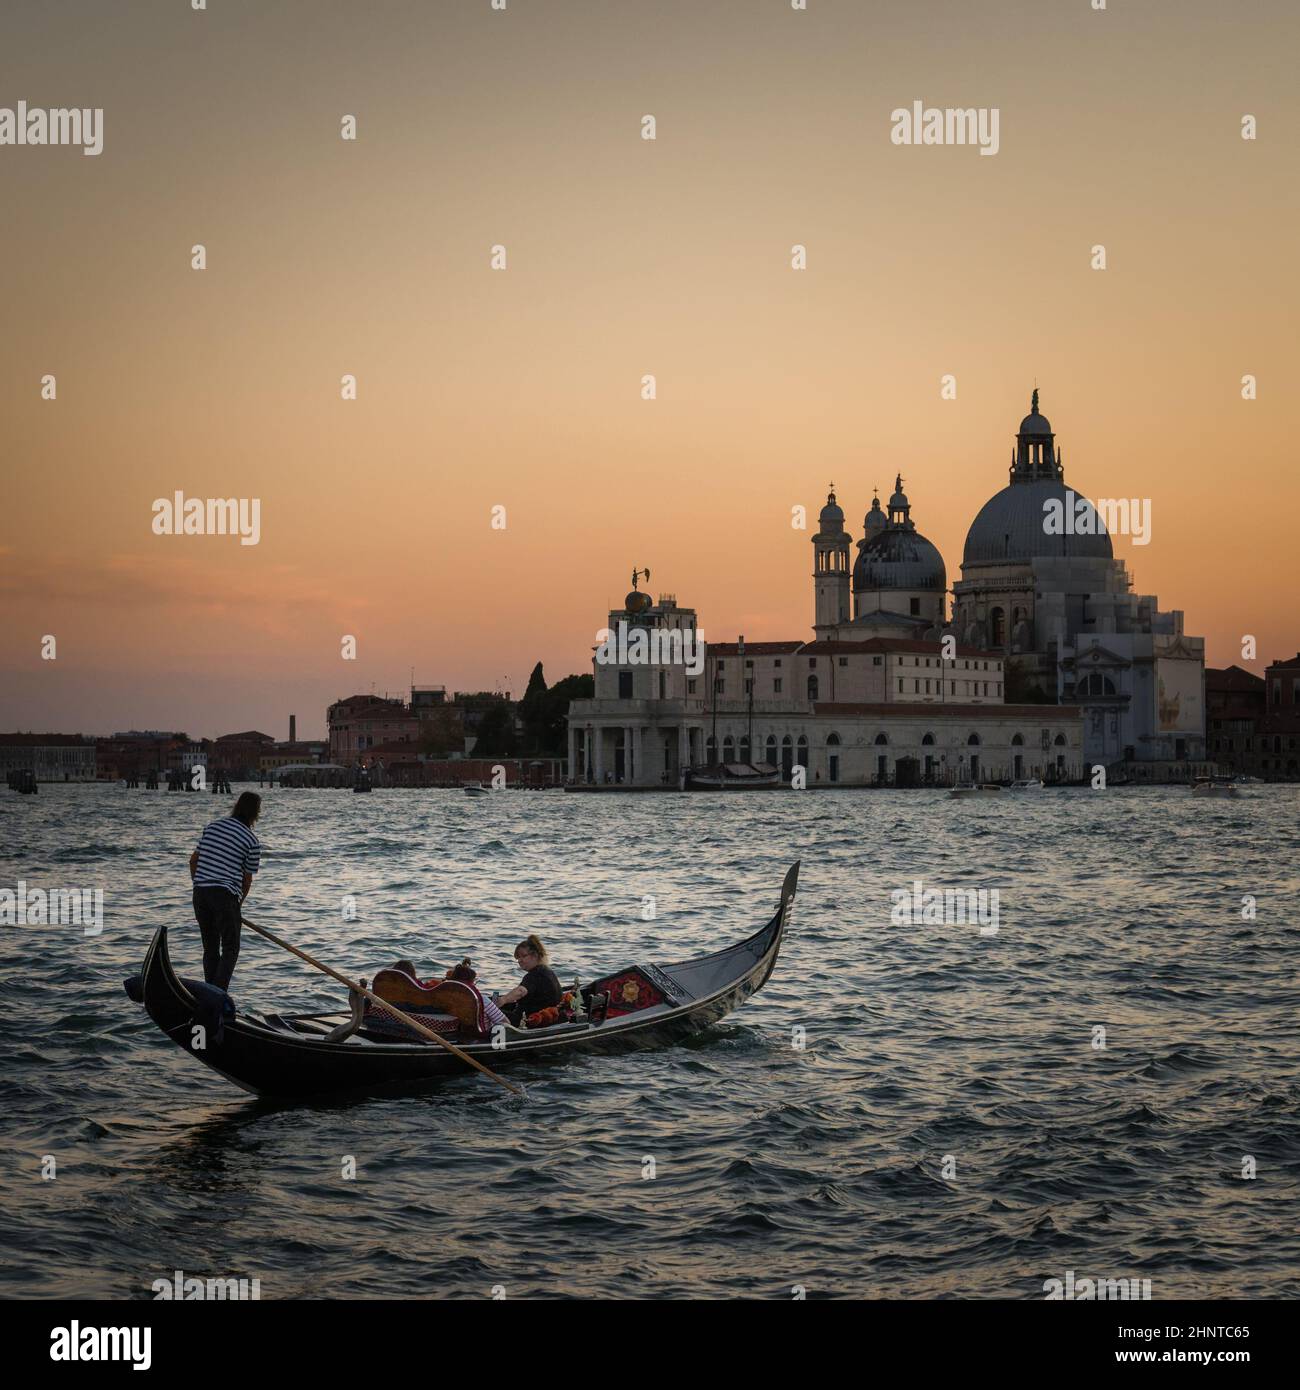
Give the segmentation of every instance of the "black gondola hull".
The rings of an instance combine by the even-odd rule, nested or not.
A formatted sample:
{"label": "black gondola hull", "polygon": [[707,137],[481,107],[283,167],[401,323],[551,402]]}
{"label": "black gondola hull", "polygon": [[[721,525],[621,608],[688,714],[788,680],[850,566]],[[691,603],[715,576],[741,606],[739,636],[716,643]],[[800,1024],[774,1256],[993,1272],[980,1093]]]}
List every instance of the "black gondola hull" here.
{"label": "black gondola hull", "polygon": [[[250,1093],[274,1097],[294,1097],[353,1092],[374,1093],[417,1086],[472,1072],[471,1066],[435,1043],[387,1043],[356,1037],[337,1042],[292,1031],[292,1020],[240,1016],[225,1023],[219,1043],[201,1023],[195,1000],[170,965],[165,925],[154,935],[141,970],[144,1005],[151,1018],[177,1045]],[[495,1072],[525,1060],[546,1061],[578,1054],[612,1053],[662,1047],[692,1037],[736,1009],[767,980],[774,968],[797,885],[798,863],[787,874],[777,912],[768,924],[748,939],[714,955],[663,968],[664,974],[702,983],[697,995],[678,1006],[612,1019],[597,1025],[513,1032],[505,1048],[494,1048],[489,1041],[457,1045]]]}

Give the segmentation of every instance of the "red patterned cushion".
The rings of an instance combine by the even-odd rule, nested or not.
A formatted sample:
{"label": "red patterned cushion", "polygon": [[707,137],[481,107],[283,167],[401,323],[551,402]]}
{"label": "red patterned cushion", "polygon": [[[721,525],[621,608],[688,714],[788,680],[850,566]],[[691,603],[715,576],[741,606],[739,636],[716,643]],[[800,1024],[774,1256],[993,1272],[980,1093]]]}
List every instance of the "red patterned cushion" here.
{"label": "red patterned cushion", "polygon": [[665,1002],[664,994],[640,970],[632,968],[597,982],[592,990],[606,992],[610,998],[606,1017],[618,1017],[651,1007]]}

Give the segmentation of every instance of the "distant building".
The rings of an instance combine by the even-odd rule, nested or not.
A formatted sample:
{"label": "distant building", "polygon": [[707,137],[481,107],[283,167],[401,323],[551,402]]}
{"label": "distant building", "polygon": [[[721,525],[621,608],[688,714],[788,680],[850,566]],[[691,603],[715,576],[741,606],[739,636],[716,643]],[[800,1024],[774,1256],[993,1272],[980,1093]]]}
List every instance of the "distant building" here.
{"label": "distant building", "polygon": [[421,726],[419,714],[413,711],[399,698],[358,695],[342,699],[329,706],[327,713],[330,761],[348,767],[370,762],[373,750],[382,745],[395,743],[418,746]]}
{"label": "distant building", "polygon": [[1272,663],[1265,671],[1267,705],[1262,728],[1264,744],[1263,774],[1275,778],[1293,778],[1300,774],[1300,654],[1290,659]]}
{"label": "distant building", "polygon": [[174,748],[189,741],[186,734],[163,731],[134,731],[119,732],[97,740],[97,772],[99,780],[115,780],[137,778],[146,779],[152,774],[164,776],[170,766],[169,758]]}
{"label": "distant building", "polygon": [[[997,778],[1078,779],[1082,774],[1082,728],[1078,710],[1068,706],[1006,704],[1002,656],[982,648],[945,643],[925,634],[939,622],[943,591],[942,562],[911,526],[909,502],[897,485],[881,534],[870,538],[853,573],[857,603],[850,617],[848,538],[832,491],[814,539],[814,641],[709,643],[702,667],[673,656],[673,640],[694,642],[698,629],[695,611],[664,595],[657,604],[634,588],[622,609],[608,613],[608,631],[628,633],[626,652],[610,647],[593,661],[595,697],[569,705],[569,762],[573,781],[601,785],[677,786],[685,769],[722,763],[769,764],[788,780],[802,767],[808,786],[938,784]],[[659,645],[662,661],[634,658],[636,632]]]}
{"label": "distant building", "polygon": [[258,762],[259,772],[273,772],[281,767],[319,764],[327,760],[328,746],[324,741],[291,741],[273,744],[261,753]]}
{"label": "distant building", "polygon": [[1207,752],[1223,773],[1231,775],[1264,775],[1265,749],[1262,725],[1266,711],[1266,682],[1263,678],[1234,665],[1224,669],[1207,668],[1205,674],[1207,730]]}
{"label": "distant building", "polygon": [[207,767],[210,774],[233,780],[248,780],[257,777],[262,769],[262,759],[274,752],[275,744],[271,736],[259,731],[250,730],[220,736],[212,742],[208,751]]}
{"label": "distant building", "polygon": [[97,747],[95,738],[79,734],[0,733],[0,777],[12,771],[32,771],[38,782],[94,782],[97,774]]}

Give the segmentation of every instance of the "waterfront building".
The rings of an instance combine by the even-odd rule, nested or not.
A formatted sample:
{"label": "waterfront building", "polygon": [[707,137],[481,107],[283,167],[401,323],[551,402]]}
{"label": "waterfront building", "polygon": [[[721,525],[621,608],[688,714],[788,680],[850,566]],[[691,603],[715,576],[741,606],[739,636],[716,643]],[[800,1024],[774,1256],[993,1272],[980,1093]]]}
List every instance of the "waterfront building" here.
{"label": "waterfront building", "polygon": [[275,747],[274,739],[269,735],[253,729],[219,736],[210,746],[207,767],[212,776],[236,780],[245,780],[259,776],[263,767],[262,759],[271,754]]}
{"label": "waterfront building", "polygon": [[330,761],[346,766],[354,766],[369,760],[372,751],[381,745],[393,743],[414,744],[418,742],[421,719],[400,698],[356,695],[334,702],[327,710]]}
{"label": "waterfront building", "polygon": [[[813,539],[813,640],[708,645],[708,670],[688,671],[677,659],[641,661],[624,646],[595,654],[595,697],[570,706],[570,763],[573,779],[583,784],[674,785],[686,768],[716,761],[773,762],[789,777],[795,765],[806,768],[809,783],[886,783],[990,777],[1072,779],[1101,765],[1109,775],[1165,781],[1206,773],[1204,640],[1186,634],[1181,610],[1162,611],[1155,596],[1139,596],[1095,506],[1066,485],[1062,455],[1035,391],[1016,435],[1007,484],[981,508],[969,528],[950,615],[944,557],[917,527],[901,474],[884,508],[875,496],[855,548],[833,485]],[[652,633],[696,630],[696,615],[668,596],[655,602],[635,584],[622,609],[609,612],[609,628]],[[1069,526],[1052,524],[1068,512]]]}
{"label": "waterfront building", "polygon": [[1293,658],[1271,663],[1265,671],[1267,706],[1262,728],[1264,744],[1263,774],[1271,778],[1295,778],[1300,772],[1300,653]]}
{"label": "waterfront building", "polygon": [[447,702],[445,686],[413,685],[409,702],[389,696],[357,695],[334,702],[327,711],[329,761],[345,766],[369,765],[380,759],[391,760],[396,748],[405,757],[416,757],[416,750],[441,757],[462,754],[466,751],[466,713],[457,695],[455,704]]}
{"label": "waterfront building", "polygon": [[1207,752],[1223,774],[1261,776],[1267,769],[1263,725],[1266,709],[1266,680],[1233,664],[1225,669],[1207,668],[1205,674],[1207,725]]}
{"label": "waterfront building", "polygon": [[[940,784],[994,777],[1072,780],[1083,775],[1079,711],[1067,706],[1011,705],[1005,701],[1003,659],[992,652],[917,634],[939,629],[943,588],[935,600],[935,561],[913,529],[899,481],[886,519],[852,573],[843,558],[848,546],[833,488],[814,538],[814,640],[708,644],[707,652],[691,649],[698,632],[697,614],[666,594],[656,602],[634,587],[621,609],[609,611],[606,632],[623,639],[602,644],[593,655],[595,697],[570,703],[569,763],[575,784],[677,787],[687,768],[718,763],[771,763],[789,781],[801,767],[808,786]],[[850,615],[850,582],[859,579]],[[883,541],[892,526],[896,540]]]}
{"label": "waterfront building", "polygon": [[37,782],[94,782],[97,774],[97,744],[94,738],[80,734],[16,733],[0,734],[0,778],[11,772],[31,771]]}

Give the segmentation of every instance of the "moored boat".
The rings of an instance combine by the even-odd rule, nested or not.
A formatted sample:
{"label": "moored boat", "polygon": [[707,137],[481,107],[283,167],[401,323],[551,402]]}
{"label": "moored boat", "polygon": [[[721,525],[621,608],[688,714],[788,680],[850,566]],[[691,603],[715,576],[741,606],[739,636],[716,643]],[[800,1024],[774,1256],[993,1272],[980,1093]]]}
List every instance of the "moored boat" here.
{"label": "moored boat", "polygon": [[[170,961],[166,925],[158,928],[147,951],[140,978],[127,984],[129,994],[137,987],[148,1015],[173,1042],[244,1090],[263,1096],[298,1097],[327,1093],[388,1091],[433,1082],[471,1071],[464,1060],[435,1043],[397,1040],[365,1029],[349,1032],[348,1012],[292,1016],[251,1012],[228,1014],[217,1027],[210,1001],[213,990],[178,977]],[[574,1053],[618,1052],[670,1044],[696,1034],[734,1010],[767,981],[775,965],[796,892],[799,863],[786,873],[777,910],[766,925],[742,941],[705,956],[666,965],[636,964],[605,974],[580,991],[587,1004],[604,998],[604,1016],[539,1028],[503,1030],[504,1046],[495,1047],[491,1040],[450,1040],[494,1071],[524,1059],[552,1059]]]}
{"label": "moored boat", "polygon": [[1240,794],[1236,785],[1230,781],[1208,778],[1201,778],[1194,782],[1191,789],[1193,796],[1232,799],[1238,798]]}
{"label": "moored boat", "polygon": [[949,792],[950,797],[961,798],[1001,794],[1004,790],[999,784],[993,783],[962,785],[951,788]]}
{"label": "moored boat", "polygon": [[780,769],[771,763],[719,763],[695,766],[687,769],[684,778],[685,790],[748,790],[777,789],[783,785]]}
{"label": "moored boat", "polygon": [[1008,790],[1017,792],[1021,791],[1042,790],[1044,786],[1043,782],[1039,779],[1032,778],[1016,780],[1011,783]]}
{"label": "moored boat", "polygon": [[491,789],[483,786],[481,783],[473,783],[469,784],[464,784],[462,789],[467,796],[474,797],[481,797],[490,795]]}

